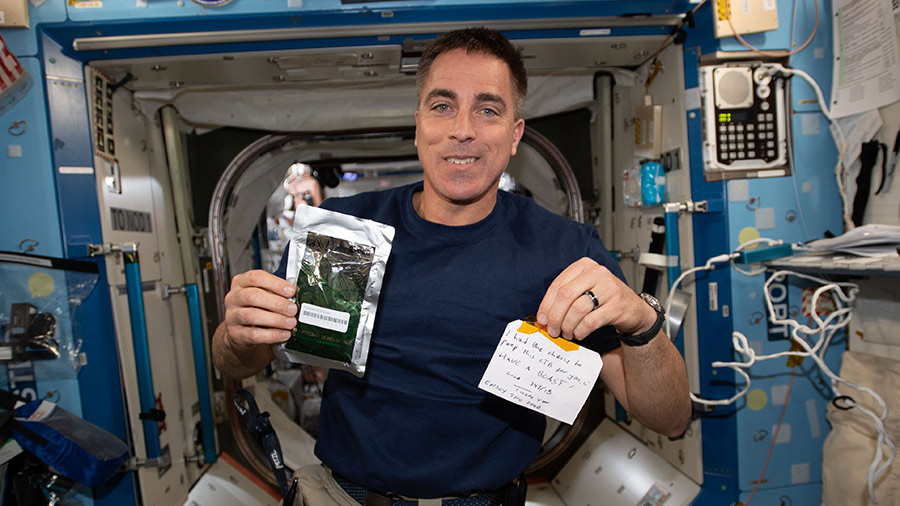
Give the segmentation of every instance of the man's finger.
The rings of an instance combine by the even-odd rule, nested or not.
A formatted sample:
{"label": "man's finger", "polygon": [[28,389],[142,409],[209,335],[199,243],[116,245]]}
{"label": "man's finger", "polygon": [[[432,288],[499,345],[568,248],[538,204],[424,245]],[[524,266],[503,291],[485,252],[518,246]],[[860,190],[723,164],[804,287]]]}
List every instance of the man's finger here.
{"label": "man's finger", "polygon": [[[577,297],[573,302],[564,316],[559,330],[561,335],[568,339],[581,338],[585,336],[578,337],[576,330],[594,311],[602,308],[602,295],[595,295],[598,302],[595,310],[595,305],[592,299],[583,291],[582,295]],[[595,287],[590,291],[594,292],[601,291]]]}
{"label": "man's finger", "polygon": [[538,321],[546,326],[550,335],[555,337],[561,335],[571,338],[571,333],[578,321],[594,307],[592,299],[584,293],[591,289],[598,298],[598,304],[603,303],[602,292],[597,288],[603,286],[598,265],[596,269],[584,268],[590,266],[580,266],[578,270],[574,271],[575,276],[570,278],[567,283],[561,285],[556,292],[552,305],[548,309],[545,305],[539,312],[546,317],[546,323],[541,322],[540,315]]}
{"label": "man's finger", "polygon": [[231,291],[226,296],[226,309],[229,310],[247,307],[253,307],[258,308],[288,316],[290,316],[296,313],[296,304],[285,297],[257,287],[251,287]]}
{"label": "man's finger", "polygon": [[264,289],[276,294],[280,294],[286,297],[293,296],[296,290],[295,286],[289,283],[284,279],[262,270],[251,270],[234,277],[232,283],[231,290],[238,290],[242,288],[246,288],[255,287]]}
{"label": "man's finger", "polygon": [[609,324],[613,316],[612,312],[608,306],[602,306],[597,309],[589,312],[581,319],[577,323],[571,333],[571,338],[577,340],[581,340],[593,333],[597,329]]}
{"label": "man's finger", "polygon": [[286,330],[270,328],[241,326],[233,326],[229,325],[227,329],[228,335],[230,340],[242,345],[275,344],[286,341],[291,336],[290,331]]}
{"label": "man's finger", "polygon": [[228,313],[226,317],[226,322],[230,325],[244,327],[262,327],[278,329],[291,330],[297,325],[297,317],[287,316],[279,313],[275,313],[252,307],[243,307],[241,308],[236,308]]}
{"label": "man's finger", "polygon": [[537,318],[538,323],[544,325],[548,325],[554,324],[554,330],[558,330],[558,326],[569,307],[577,294],[571,293],[571,283],[579,279],[583,273],[584,269],[583,263],[579,261],[572,264],[562,271],[553,281],[547,291],[538,309]]}

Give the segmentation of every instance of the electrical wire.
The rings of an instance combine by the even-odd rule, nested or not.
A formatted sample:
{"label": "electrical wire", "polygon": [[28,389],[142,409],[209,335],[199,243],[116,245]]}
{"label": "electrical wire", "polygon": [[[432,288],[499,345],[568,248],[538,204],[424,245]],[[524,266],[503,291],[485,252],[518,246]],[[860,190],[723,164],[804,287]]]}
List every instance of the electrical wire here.
{"label": "electrical wire", "polygon": [[[843,205],[842,219],[846,230],[854,228],[850,212],[850,204],[846,188],[847,175],[843,165],[843,160],[846,149],[846,140],[838,124],[831,115],[830,109],[822,96],[821,90],[817,83],[806,73],[798,69],[783,69],[786,73],[800,76],[813,88],[822,112],[831,123],[833,135],[839,137],[835,141],[839,151],[838,162],[835,168],[835,177]],[[725,17],[736,39],[743,45],[753,52],[771,57],[781,58],[793,55],[805,49],[815,37],[819,26],[820,18],[820,12],[818,0],[814,0],[815,8],[815,25],[806,41],[798,48],[785,52],[770,52],[759,49],[749,44],[734,27],[731,14],[731,0],[726,0]],[[796,19],[796,10],[797,4],[795,0],[793,6],[790,34],[790,42],[793,47],[794,26]],[[801,222],[808,239],[809,235],[804,217],[801,212]],[[799,194],[796,187],[796,177],[794,177],[795,195],[797,199],[799,208]],[[789,155],[793,163],[793,153],[792,146],[788,143]]]}
{"label": "electrical wire", "polygon": [[752,500],[762,483],[776,443],[790,399],[793,384],[796,374],[796,366],[793,365],[783,407],[771,440],[765,461],[761,472],[752,491],[743,506],[749,506]]}
{"label": "electrical wire", "polygon": [[[740,254],[738,253],[733,253],[715,256],[709,259],[704,266],[699,266],[686,270],[673,282],[668,294],[665,306],[666,314],[671,314],[671,308],[674,298],[674,292],[684,279],[688,276],[696,272],[706,270],[713,270],[716,263],[727,262]],[[671,336],[670,322],[666,318],[665,327],[666,335]]]}
{"label": "electrical wire", "polygon": [[[804,233],[805,240],[810,240],[811,236],[808,229],[798,187],[797,167],[795,161],[792,138],[788,140],[787,145],[788,158],[790,166],[793,170],[791,179],[795,197],[797,202],[799,219]],[[792,6],[791,23],[789,33],[789,47],[794,47],[794,38],[797,15],[797,9],[798,1],[794,0]],[[786,101],[788,107],[792,107],[792,92],[790,86],[786,86]],[[793,128],[788,131],[793,135]]]}
{"label": "electrical wire", "polygon": [[[836,396],[843,395],[838,386],[843,384],[867,394],[876,401],[881,410],[880,416],[850,400],[851,405],[870,418],[877,433],[876,451],[867,474],[868,495],[873,504],[877,504],[874,492],[874,484],[886,471],[896,457],[896,449],[883,426],[887,415],[887,407],[883,399],[870,388],[850,382],[833,373],[823,359],[835,333],[849,325],[852,317],[852,305],[859,290],[858,284],[847,282],[832,282],[814,276],[786,270],[778,270],[767,278],[763,290],[768,318],[774,325],[785,325],[790,327],[790,340],[800,347],[802,351],[788,351],[758,356],[745,335],[737,331],[732,332],[732,344],[735,351],[746,360],[729,362],[716,361],[709,364],[714,368],[730,368],[744,379],[744,387],[729,399],[709,400],[690,394],[692,401],[706,406],[722,406],[732,404],[748,393],[751,385],[751,378],[745,370],[760,361],[784,357],[809,357],[831,380],[831,389]],[[812,308],[810,321],[806,326],[790,318],[778,318],[771,296],[771,283],[783,281],[788,275],[821,285],[813,292],[810,303]],[[716,264],[730,261],[733,267],[741,273],[750,276],[758,275],[765,271],[744,271],[734,266],[734,261],[746,247],[762,242],[783,245],[782,241],[766,238],[758,238],[743,243],[733,252],[710,257],[704,265],[685,270],[672,284],[666,302],[666,312],[670,313],[674,292],[688,276],[703,270],[713,270]],[[819,300],[826,296],[831,297],[835,307],[824,319],[819,315]],[[819,336],[813,346],[806,341],[807,336]],[[666,333],[670,336],[670,324],[666,321]],[[888,446],[889,453],[885,458],[883,446]]]}
{"label": "electrical wire", "polygon": [[799,48],[785,52],[772,52],[759,49],[749,44],[734,27],[731,14],[731,0],[726,0],[726,8],[725,17],[735,37],[740,43],[751,51],[766,56],[780,58],[792,55],[801,51],[809,45],[816,35],[819,24],[820,16],[818,0],[815,1],[815,25],[807,40]]}
{"label": "electrical wire", "polygon": [[[683,27],[686,22],[684,19],[678,23],[660,44],[653,54],[639,64],[638,68],[650,61],[656,61],[658,57],[674,38],[676,33]],[[693,17],[697,10],[705,4],[709,0],[701,0],[694,8],[689,11],[689,16]],[[655,75],[654,73],[645,83],[645,88],[649,88]]]}
{"label": "electrical wire", "polygon": [[777,71],[783,72],[789,75],[796,75],[802,78],[812,87],[815,94],[822,113],[831,124],[832,136],[838,150],[837,162],[835,168],[835,177],[842,203],[842,216],[845,229],[848,230],[855,228],[850,213],[850,205],[849,198],[847,194],[846,181],[847,177],[843,162],[846,152],[847,145],[845,136],[838,122],[834,119],[828,106],[823,96],[821,89],[813,78],[807,73],[799,69],[789,68],[782,68]]}
{"label": "electrical wire", "polygon": [[[791,177],[793,189],[797,205],[800,222],[804,235],[806,241],[810,240],[811,236],[808,229],[804,214],[799,192],[797,178],[797,168],[794,155],[793,143],[790,139],[787,143],[788,160],[793,172]],[[790,87],[788,87],[786,101],[789,105],[792,101]],[[790,130],[793,134],[793,129]]]}
{"label": "electrical wire", "polygon": [[[738,269],[734,263],[734,259],[740,256],[741,251],[750,246],[763,242],[767,242],[770,246],[783,244],[783,241],[766,238],[757,238],[745,242],[739,245],[733,253],[720,255],[711,258],[702,266],[693,267],[681,273],[672,284],[665,306],[666,314],[671,314],[671,307],[674,298],[673,293],[684,280],[690,275],[700,271],[715,269],[715,264],[730,261],[734,269],[746,275],[751,276],[761,274],[766,271],[763,269],[757,273],[752,273]],[[667,319],[665,329],[666,335],[671,335],[670,323]]]}
{"label": "electrical wire", "polygon": [[[884,427],[884,421],[887,416],[887,406],[881,397],[870,388],[850,382],[833,373],[824,361],[824,354],[835,333],[848,325],[852,316],[851,304],[855,299],[858,288],[857,284],[846,282],[830,282],[813,276],[786,270],[779,270],[772,274],[764,284],[765,301],[770,321],[776,325],[787,325],[791,328],[790,339],[803,350],[781,352],[768,355],[758,355],[749,344],[747,337],[735,330],[732,335],[732,341],[735,351],[747,359],[742,362],[711,362],[713,368],[730,368],[743,377],[745,383],[742,389],[729,399],[713,400],[702,399],[691,394],[692,401],[711,406],[732,404],[749,392],[751,381],[749,374],[745,371],[757,362],[782,357],[809,357],[832,381],[831,387],[835,395],[843,395],[839,389],[839,384],[847,385],[872,397],[882,410],[880,416],[850,400],[851,405],[870,418],[877,433],[876,451],[869,469],[867,479],[868,494],[873,504],[877,504],[874,492],[874,484],[886,471],[895,458],[896,450]],[[811,301],[813,325],[805,325],[788,318],[781,319],[777,317],[771,297],[770,287],[773,282],[781,281],[789,275],[822,284],[814,291]],[[837,308],[822,319],[816,310],[819,300],[829,293]],[[806,336],[819,335],[818,341],[811,347],[806,340]],[[882,446],[889,447],[889,455],[885,457]]]}
{"label": "electrical wire", "polygon": [[[850,400],[850,404],[871,418],[877,432],[876,452],[867,474],[868,494],[872,503],[877,504],[874,492],[874,483],[884,474],[896,455],[896,448],[888,436],[884,427],[884,422],[888,413],[884,400],[875,392],[867,387],[850,382],[833,373],[824,361],[825,342],[830,342],[831,336],[818,342],[816,347],[811,347],[798,335],[812,329],[808,326],[801,326],[798,322],[788,319],[776,319],[771,299],[768,295],[768,288],[773,280],[779,280],[789,275],[821,283],[824,285],[815,291],[811,303],[813,318],[820,328],[833,328],[832,333],[848,324],[852,316],[852,310],[849,305],[855,298],[859,286],[853,283],[838,283],[830,282],[811,276],[789,271],[781,270],[774,273],[765,284],[767,306],[772,323],[791,325],[793,340],[803,348],[806,353],[832,381],[832,389],[836,395],[842,395],[836,384],[841,383],[867,394],[877,402],[881,409],[882,414],[878,415]],[[818,299],[825,291],[841,287],[849,287],[849,294],[840,289],[831,292],[839,297],[835,301],[838,310],[832,312],[826,320],[819,319],[817,308]],[[847,316],[834,326],[829,323],[837,316]],[[883,445],[889,446],[890,453],[884,460]],[[841,303],[845,303],[849,306],[841,308]]]}

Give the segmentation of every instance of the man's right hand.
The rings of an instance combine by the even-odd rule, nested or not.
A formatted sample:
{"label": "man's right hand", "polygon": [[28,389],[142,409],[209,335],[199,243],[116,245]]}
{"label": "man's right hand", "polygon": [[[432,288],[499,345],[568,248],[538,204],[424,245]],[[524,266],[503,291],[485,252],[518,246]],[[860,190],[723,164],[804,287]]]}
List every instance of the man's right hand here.
{"label": "man's right hand", "polygon": [[230,291],[225,297],[225,316],[224,323],[229,341],[233,347],[246,349],[258,344],[272,344],[286,341],[297,323],[296,317],[297,305],[288,298],[294,295],[296,287],[279,277],[262,270],[252,270],[238,275],[233,278]]}
{"label": "man's right hand", "polygon": [[225,377],[238,379],[247,377],[256,373],[275,358],[271,344],[287,341],[297,323],[295,315],[298,306],[288,298],[294,295],[296,288],[285,280],[262,270],[252,270],[233,277],[231,288],[225,297],[225,316],[212,338],[212,352],[214,364]]}

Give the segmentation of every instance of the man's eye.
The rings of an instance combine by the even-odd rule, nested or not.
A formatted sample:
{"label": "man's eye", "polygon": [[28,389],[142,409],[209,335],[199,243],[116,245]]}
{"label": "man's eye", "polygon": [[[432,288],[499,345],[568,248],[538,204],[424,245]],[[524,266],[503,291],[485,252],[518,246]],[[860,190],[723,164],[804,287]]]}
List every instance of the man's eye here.
{"label": "man's eye", "polygon": [[449,105],[445,104],[437,104],[432,108],[438,111],[444,112],[449,110],[450,109]]}
{"label": "man's eye", "polygon": [[494,110],[489,108],[486,108],[482,110],[482,113],[486,115],[487,116],[494,116],[498,115],[497,111]]}

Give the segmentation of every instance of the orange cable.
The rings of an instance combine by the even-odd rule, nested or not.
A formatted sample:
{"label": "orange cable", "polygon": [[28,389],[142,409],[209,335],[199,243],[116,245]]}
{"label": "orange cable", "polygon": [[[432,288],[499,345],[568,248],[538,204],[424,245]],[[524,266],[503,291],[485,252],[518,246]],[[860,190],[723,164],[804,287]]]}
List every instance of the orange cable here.
{"label": "orange cable", "polygon": [[[682,20],[662,42],[653,54],[648,60],[644,60],[644,63],[651,59],[655,60],[680,28],[684,26],[685,22]],[[703,0],[695,6],[695,7],[689,11],[692,15],[695,14],[698,9],[707,2],[707,0]],[[652,79],[645,83],[645,88],[649,88]]]}
{"label": "orange cable", "polygon": [[817,32],[820,16],[818,0],[814,0],[816,11],[815,25],[807,40],[799,47],[786,53],[777,53],[766,51],[756,48],[748,43],[737,31],[733,25],[731,13],[731,0],[726,0],[726,19],[734,35],[740,43],[752,51],[766,56],[780,58],[796,54],[805,48],[810,44]]}
{"label": "orange cable", "polygon": [[779,432],[790,400],[792,386],[795,376],[797,366],[793,366],[787,392],[785,398],[785,402],[770,444],[765,462],[756,484],[747,501],[743,506],[748,506],[759,488],[765,475],[774,447]]}

